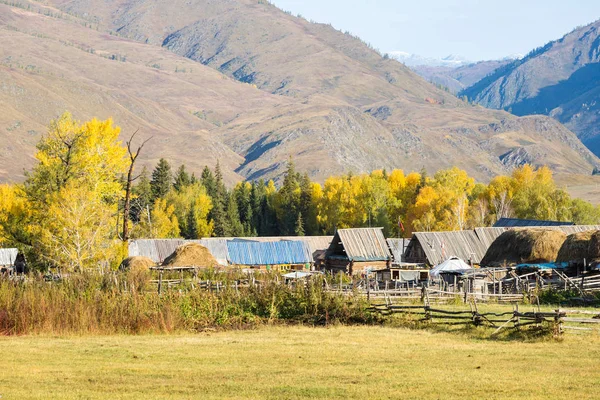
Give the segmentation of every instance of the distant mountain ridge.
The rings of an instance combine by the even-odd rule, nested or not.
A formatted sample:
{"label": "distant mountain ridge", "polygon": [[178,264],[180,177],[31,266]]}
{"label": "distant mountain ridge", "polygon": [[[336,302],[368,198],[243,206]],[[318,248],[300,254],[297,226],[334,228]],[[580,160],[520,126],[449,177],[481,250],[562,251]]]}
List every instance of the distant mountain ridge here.
{"label": "distant mountain ridge", "polygon": [[561,38],[534,50],[523,59],[517,60],[498,69],[493,73],[463,91],[460,95],[465,95],[471,100],[490,108],[507,110],[519,116],[539,114],[548,115],[563,123],[577,134],[587,147],[596,154],[600,153],[600,20],[586,26],[578,28]]}
{"label": "distant mountain ridge", "polygon": [[394,51],[387,53],[393,58],[409,67],[427,66],[432,67],[451,67],[455,68],[466,65],[472,64],[473,62],[468,60],[464,57],[452,54],[442,58],[425,57],[415,54],[399,51]]}
{"label": "distant mountain ridge", "polygon": [[145,136],[155,136],[141,160],[150,165],[163,156],[175,164],[186,163],[192,172],[220,161],[229,183],[243,179],[280,178],[291,155],[300,170],[317,180],[349,171],[359,173],[381,168],[431,171],[458,165],[482,181],[527,162],[536,165],[548,165],[557,173],[589,175],[600,160],[588,151],[574,134],[551,118],[540,116],[518,118],[504,111],[490,110],[469,104],[432,85],[400,63],[383,56],[365,44],[324,24],[315,24],[287,14],[267,2],[251,0],[50,0],[45,3],[21,0],[14,4],[0,3],[0,102],[0,180],[22,179],[22,170],[33,165],[34,146],[50,119],[69,109],[78,119],[115,117],[125,136],[139,128]]}

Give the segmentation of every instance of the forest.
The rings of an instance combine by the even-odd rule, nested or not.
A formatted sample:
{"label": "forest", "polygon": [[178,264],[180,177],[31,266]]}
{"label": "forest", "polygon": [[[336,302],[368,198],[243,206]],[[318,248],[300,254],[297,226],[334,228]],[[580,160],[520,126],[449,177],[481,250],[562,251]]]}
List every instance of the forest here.
{"label": "forest", "polygon": [[126,241],[133,238],[182,238],[264,236],[297,236],[333,234],[337,228],[383,226],[388,237],[408,237],[415,231],[460,230],[491,225],[502,217],[568,221],[580,224],[600,224],[600,208],[582,200],[573,198],[556,184],[550,168],[522,165],[509,175],[497,176],[488,183],[477,182],[464,171],[454,167],[429,175],[426,171],[380,170],[329,177],[323,184],[311,181],[308,175],[297,171],[291,158],[281,180],[242,182],[227,188],[219,163],[213,169],[206,167],[197,175],[188,171],[185,165],[174,166],[162,158],[151,171],[143,167],[138,173],[135,164],[146,142],[133,146],[134,137],[124,143],[119,139],[120,129],[111,120],[78,122],[68,112],[50,123],[47,134],[37,143],[36,164],[21,184],[0,184],[0,245],[18,247],[38,268],[57,267],[78,270],[104,265],[116,268],[127,253]]}

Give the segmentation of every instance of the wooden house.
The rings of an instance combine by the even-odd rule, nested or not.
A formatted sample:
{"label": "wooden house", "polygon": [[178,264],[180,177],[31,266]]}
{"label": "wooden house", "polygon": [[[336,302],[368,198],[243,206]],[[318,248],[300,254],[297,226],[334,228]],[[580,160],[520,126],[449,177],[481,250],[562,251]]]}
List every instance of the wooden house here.
{"label": "wooden house", "polygon": [[352,229],[339,229],[336,233],[325,255],[325,270],[334,273],[342,272],[352,275],[359,275],[367,271],[373,271],[387,268],[391,265],[392,256],[383,233],[383,228],[356,228]]}

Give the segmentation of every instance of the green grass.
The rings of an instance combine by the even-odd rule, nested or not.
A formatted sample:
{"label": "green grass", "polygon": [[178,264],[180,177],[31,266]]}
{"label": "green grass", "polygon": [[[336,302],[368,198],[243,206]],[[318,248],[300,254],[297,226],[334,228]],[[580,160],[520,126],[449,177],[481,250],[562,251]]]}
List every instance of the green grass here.
{"label": "green grass", "polygon": [[532,399],[565,398],[581,399],[597,398],[597,386],[600,381],[600,338],[596,332],[582,335],[569,334],[561,341],[547,340],[530,343],[474,339],[471,335],[381,327],[348,327],[318,328],[282,327],[263,327],[257,330],[176,335],[55,337],[47,336],[0,337],[0,394],[3,399],[147,399],[152,398],[185,399],[249,398],[254,399],[300,399],[309,398],[390,399],[394,398],[417,399],[460,398],[497,399],[524,398]]}

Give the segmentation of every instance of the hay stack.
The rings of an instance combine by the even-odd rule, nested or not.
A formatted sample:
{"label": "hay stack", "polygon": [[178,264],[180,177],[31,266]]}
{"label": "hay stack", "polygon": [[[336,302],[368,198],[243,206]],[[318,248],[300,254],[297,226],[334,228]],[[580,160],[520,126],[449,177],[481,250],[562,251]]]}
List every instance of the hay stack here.
{"label": "hay stack", "polygon": [[484,266],[498,266],[506,264],[534,263],[555,262],[560,249],[567,237],[565,233],[559,230],[536,228],[530,228],[528,229],[515,229],[507,231],[500,235],[491,245],[481,263]]}
{"label": "hay stack", "polygon": [[207,248],[196,243],[188,243],[177,248],[175,252],[166,259],[163,264],[169,267],[215,267],[219,265],[216,260]]}
{"label": "hay stack", "polygon": [[[580,232],[569,235],[558,253],[557,261],[561,262],[580,261],[586,260],[591,261],[597,258],[600,258],[600,231],[588,231],[584,232]],[[592,237],[596,236],[595,247],[595,252],[593,251],[592,244]]]}
{"label": "hay stack", "polygon": [[157,264],[148,257],[138,256],[133,256],[135,257],[130,257],[124,260],[121,264],[120,269],[124,271],[130,271],[134,272],[145,271],[149,271],[149,268]]}

